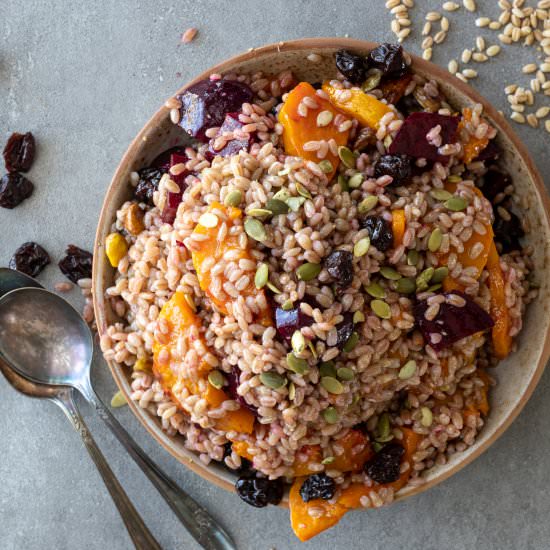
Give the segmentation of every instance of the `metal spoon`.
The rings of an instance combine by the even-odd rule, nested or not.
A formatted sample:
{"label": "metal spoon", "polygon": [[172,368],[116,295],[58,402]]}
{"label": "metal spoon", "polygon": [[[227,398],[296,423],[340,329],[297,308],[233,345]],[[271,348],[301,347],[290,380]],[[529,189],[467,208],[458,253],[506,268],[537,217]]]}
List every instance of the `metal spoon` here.
{"label": "metal spoon", "polygon": [[91,386],[90,373],[93,346],[90,329],[73,307],[56,294],[39,288],[22,288],[12,291],[0,298],[0,356],[20,374],[35,382],[72,387],[80,392],[88,402],[94,406],[97,412],[138,465],[151,481],[195,539],[207,550],[234,550],[235,546],[227,533],[210,515],[207,511],[182,490],[151,461],[101,402]]}

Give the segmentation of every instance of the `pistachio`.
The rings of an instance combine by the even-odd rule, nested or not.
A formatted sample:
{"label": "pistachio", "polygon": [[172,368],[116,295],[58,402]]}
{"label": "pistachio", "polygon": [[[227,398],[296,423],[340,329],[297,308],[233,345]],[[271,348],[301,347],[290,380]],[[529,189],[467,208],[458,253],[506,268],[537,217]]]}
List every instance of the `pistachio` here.
{"label": "pistachio", "polygon": [[327,376],[321,378],[321,384],[326,391],[332,394],[338,395],[343,393],[345,387],[337,379],[332,377]]}
{"label": "pistachio", "polygon": [[352,333],[342,348],[344,352],[351,352],[356,346],[359,340],[359,336],[357,332],[352,332]]}
{"label": "pistachio", "polygon": [[379,317],[383,319],[391,319],[391,308],[387,303],[383,301],[378,299],[371,300],[370,306],[373,312]]}
{"label": "pistachio", "polygon": [[227,206],[238,207],[242,200],[242,192],[239,190],[231,190],[226,196],[224,200],[224,204]]}
{"label": "pistachio", "polygon": [[[325,421],[329,424],[333,424],[338,422],[339,418],[338,412],[337,411],[334,407],[330,406],[325,409],[321,413]],[[332,456],[332,461],[333,463],[334,459]]]}
{"label": "pistachio", "polygon": [[125,396],[121,391],[117,391],[113,396],[111,400],[111,407],[114,408],[118,408],[127,405],[127,401]]}
{"label": "pistachio", "polygon": [[266,372],[262,372],[260,375],[260,380],[262,384],[272,389],[278,389],[282,387],[286,384],[286,380],[284,377],[273,371]]}
{"label": "pistachio", "polygon": [[370,237],[366,236],[355,243],[353,250],[354,256],[359,257],[366,255],[370,247]]}
{"label": "pistachio", "polygon": [[268,200],[266,204],[266,208],[274,215],[283,215],[288,213],[289,207],[287,203],[281,200],[272,198]]}
{"label": "pistachio", "polygon": [[348,147],[344,146],[338,146],[338,155],[343,164],[348,168],[355,168],[356,156]]}
{"label": "pistachio", "polygon": [[432,252],[437,252],[441,246],[443,234],[440,228],[436,227],[430,235],[428,242],[428,249]]}
{"label": "pistachio", "polygon": [[297,268],[296,272],[298,279],[305,281],[309,281],[313,279],[318,276],[322,269],[322,267],[320,264],[310,263],[309,262],[303,264]]}
{"label": "pistachio", "polygon": [[378,298],[382,299],[386,297],[386,293],[384,289],[378,283],[374,282],[371,282],[365,289],[368,294],[374,298]]}
{"label": "pistachio", "polygon": [[393,281],[400,279],[402,276],[394,269],[390,267],[384,266],[383,265],[380,269],[380,274],[385,278],[389,280],[395,280]]}
{"label": "pistachio", "polygon": [[260,263],[257,268],[254,280],[256,288],[259,289],[263,288],[268,282],[269,270],[267,263]]}
{"label": "pistachio", "polygon": [[378,197],[375,195],[369,195],[359,203],[357,209],[360,214],[365,214],[374,208],[375,208],[378,203]]}
{"label": "pistachio", "polygon": [[398,375],[399,379],[405,380],[411,378],[416,372],[417,365],[415,360],[409,360],[403,365],[399,371]]}
{"label": "pistachio", "polygon": [[332,172],[333,168],[333,166],[330,160],[326,159],[319,162],[318,165],[322,172],[326,174]]}
{"label": "pistachio", "polygon": [[257,220],[257,219],[249,217],[245,219],[244,226],[245,232],[252,238],[257,241],[261,242],[267,240],[267,234],[264,226],[261,221]]}
{"label": "pistachio", "polygon": [[306,344],[305,339],[300,330],[296,330],[293,334],[291,338],[291,345],[294,352],[298,354],[304,351]]}
{"label": "pistachio", "polygon": [[337,369],[337,377],[341,380],[345,381],[349,381],[353,380],[355,375],[354,371],[350,368],[345,367],[341,367]]}
{"label": "pistachio", "polygon": [[335,365],[333,361],[325,361],[327,362],[322,362],[319,367],[319,375],[322,377],[336,377],[336,370]]}
{"label": "pistachio", "polygon": [[461,211],[465,209],[468,205],[468,201],[462,197],[457,196],[453,196],[453,197],[444,202],[444,207],[452,211]]}
{"label": "pistachio", "polygon": [[306,360],[298,357],[293,353],[288,353],[286,357],[287,367],[293,372],[297,374],[301,375],[305,374],[308,370],[308,364]]}
{"label": "pistachio", "polygon": [[315,359],[317,359],[318,355],[315,346],[311,340],[308,340],[307,343],[309,349]]}
{"label": "pistachio", "polygon": [[208,375],[208,381],[213,387],[217,389],[221,389],[224,385],[225,381],[225,377],[224,376],[220,371],[216,370],[212,370]]}
{"label": "pistachio", "polygon": [[359,188],[363,182],[364,179],[362,174],[361,173],[357,173],[355,174],[349,178],[348,183],[349,187],[352,189]]}
{"label": "pistachio", "polygon": [[307,199],[312,199],[312,196],[308,189],[303,185],[299,182],[297,181],[295,184],[296,190],[299,195],[306,198]]}

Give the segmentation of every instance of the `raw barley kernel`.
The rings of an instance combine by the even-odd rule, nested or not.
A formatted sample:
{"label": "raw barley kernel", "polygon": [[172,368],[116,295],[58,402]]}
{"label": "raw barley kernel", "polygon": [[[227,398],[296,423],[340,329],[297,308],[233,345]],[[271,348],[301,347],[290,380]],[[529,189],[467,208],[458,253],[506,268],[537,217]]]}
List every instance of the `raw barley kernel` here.
{"label": "raw barley kernel", "polygon": [[448,71],[453,74],[455,74],[458,70],[458,65],[457,61],[453,59],[448,64]]}
{"label": "raw barley kernel", "polygon": [[537,110],[535,114],[537,118],[543,118],[547,116],[550,112],[550,107],[548,106],[544,106],[537,109]]}
{"label": "raw barley kernel", "polygon": [[488,56],[482,53],[476,52],[474,54],[473,52],[473,57],[474,61],[479,62],[483,62],[487,61],[488,57]]}
{"label": "raw barley kernel", "polygon": [[472,78],[476,78],[478,75],[477,71],[476,71],[472,69],[464,69],[462,72],[462,73],[465,77],[469,79]]}
{"label": "raw barley kernel", "polygon": [[482,36],[478,36],[476,39],[476,46],[478,50],[478,51],[482,52],[485,48],[485,41],[483,37]]}
{"label": "raw barley kernel", "polygon": [[511,38],[507,36],[504,34],[499,34],[498,37],[501,42],[505,44],[510,45],[512,42]]}
{"label": "raw barley kernel", "polygon": [[472,54],[471,50],[467,49],[463,50],[463,51],[461,55],[461,60],[463,63],[467,63],[471,60]]}
{"label": "raw barley kernel", "polygon": [[513,84],[505,87],[504,92],[508,95],[513,93],[517,90],[518,86],[514,84]]}
{"label": "raw barley kernel", "polygon": [[422,58],[425,60],[431,60],[432,54],[432,48],[428,48],[424,50],[422,54]]}
{"label": "raw barley kernel", "polygon": [[513,111],[523,113],[525,110],[525,106],[523,105],[511,105],[512,112]]}
{"label": "raw barley kernel", "polygon": [[530,87],[532,91],[536,93],[540,91],[541,87],[541,85],[538,79],[532,79],[530,82]]}
{"label": "raw barley kernel", "polygon": [[395,15],[408,13],[407,12],[407,8],[401,4],[390,10],[390,13]]}
{"label": "raw barley kernel", "polygon": [[407,18],[400,18],[397,20],[401,26],[407,27],[411,26],[411,21]]}
{"label": "raw barley kernel", "polygon": [[500,15],[498,19],[499,21],[502,25],[506,25],[510,20],[510,12],[508,11],[503,11]]}
{"label": "raw barley kernel", "polygon": [[467,11],[474,12],[476,11],[476,5],[475,0],[463,0],[463,4]]}
{"label": "raw barley kernel", "polygon": [[442,31],[437,32],[434,37],[434,42],[437,44],[443,43],[446,38],[447,34],[445,31],[441,30]]}
{"label": "raw barley kernel", "polygon": [[455,11],[459,9],[459,5],[458,4],[454,2],[448,1],[443,4],[443,9],[447,11]]}
{"label": "raw barley kernel", "polygon": [[442,17],[440,24],[443,31],[448,31],[450,26],[449,19],[446,17]]}
{"label": "raw barley kernel", "polygon": [[402,40],[404,39],[411,34],[411,29],[409,28],[404,28],[406,29],[402,29],[397,35],[401,41]]}
{"label": "raw barley kernel", "polygon": [[491,21],[490,20],[488,17],[479,17],[481,18],[477,18],[475,22],[476,26],[481,28],[489,25]]}
{"label": "raw barley kernel", "polygon": [[492,45],[487,48],[486,53],[490,58],[499,54],[501,50],[500,46],[496,45]]}
{"label": "raw barley kernel", "polygon": [[530,90],[526,90],[525,95],[526,93],[526,101],[528,105],[533,105],[534,103],[534,95],[532,91]]}
{"label": "raw barley kernel", "polygon": [[533,113],[529,113],[526,118],[527,122],[530,126],[534,128],[538,127],[539,122],[535,115]]}
{"label": "raw barley kernel", "polygon": [[488,26],[490,30],[499,30],[501,27],[502,26],[500,22],[498,21],[491,21]]}
{"label": "raw barley kernel", "polygon": [[421,46],[422,49],[426,49],[432,47],[433,45],[433,38],[430,36],[428,36],[422,41]]}
{"label": "raw barley kernel", "polygon": [[543,63],[539,66],[541,72],[542,71],[544,73],[550,73],[550,62],[547,62]]}
{"label": "raw barley kernel", "polygon": [[413,8],[415,4],[414,5],[414,0],[402,0],[402,2],[405,6],[409,8]]}
{"label": "raw barley kernel", "polygon": [[535,63],[529,63],[531,64],[524,65],[522,68],[522,72],[525,74],[529,74],[535,72],[537,69],[537,67]]}
{"label": "raw barley kernel", "polygon": [[388,9],[392,9],[398,5],[400,4],[400,0],[387,0],[385,6]]}
{"label": "raw barley kernel", "polygon": [[467,81],[467,79],[462,73],[458,72],[455,75],[458,79],[466,83]]}
{"label": "raw barley kernel", "polygon": [[541,84],[544,84],[546,81],[546,77],[544,72],[540,70],[536,72],[536,78],[538,79]]}
{"label": "raw barley kernel", "polygon": [[422,36],[428,36],[431,31],[431,24],[430,22],[426,22],[423,27],[422,32]]}
{"label": "raw barley kernel", "polygon": [[425,17],[426,21],[433,22],[440,20],[442,16],[441,15],[439,12],[431,11],[432,12],[428,12]]}
{"label": "raw barley kernel", "polygon": [[401,30],[401,27],[398,21],[394,19],[395,20],[392,20],[390,27],[393,33],[396,34]]}
{"label": "raw barley kernel", "polygon": [[525,115],[524,117],[521,113],[515,112],[513,112],[510,116],[511,119],[516,122],[521,124],[525,123]]}
{"label": "raw barley kernel", "polygon": [[546,131],[550,133],[550,120],[546,120],[545,123],[545,127]]}

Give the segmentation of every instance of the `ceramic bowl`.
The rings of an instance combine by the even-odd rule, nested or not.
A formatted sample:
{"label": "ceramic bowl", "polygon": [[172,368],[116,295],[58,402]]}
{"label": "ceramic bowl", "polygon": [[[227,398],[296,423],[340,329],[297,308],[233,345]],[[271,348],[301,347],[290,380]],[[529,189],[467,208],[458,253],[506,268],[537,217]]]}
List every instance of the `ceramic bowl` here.
{"label": "ceramic bowl", "polygon": [[[424,486],[406,488],[397,494],[398,500],[426,490],[457,472],[481,454],[504,432],[526,404],[540,377],[550,354],[549,328],[550,284],[550,252],[549,199],[541,178],[528,152],[505,120],[492,105],[466,84],[452,76],[444,69],[412,55],[414,72],[437,81],[451,104],[457,108],[479,103],[484,106],[485,115],[498,130],[497,141],[503,151],[503,162],[512,177],[525,209],[520,214],[528,218],[531,228],[528,240],[533,247],[536,279],[541,285],[539,298],[528,306],[524,326],[518,341],[518,350],[501,363],[494,373],[499,383],[490,393],[491,411],[475,443],[464,452],[453,455],[447,464],[433,468],[428,474]],[[93,289],[95,311],[99,333],[103,334],[116,317],[104,295],[105,291],[113,282],[114,273],[105,256],[104,244],[119,207],[133,194],[128,180],[131,172],[146,166],[161,152],[184,141],[183,130],[171,123],[168,109],[162,106],[145,125],[130,145],[120,163],[106,194],[98,225],[94,251]],[[292,70],[299,80],[319,81],[335,74],[333,55],[336,50],[344,48],[366,53],[377,45],[370,42],[350,39],[316,38],[268,45],[234,57],[207,70],[181,88],[178,93],[213,73],[241,72],[252,73],[259,71],[274,73],[288,69]],[[234,490],[234,474],[216,463],[206,466],[191,452],[185,448],[181,437],[173,438],[163,432],[158,418],[152,416],[128,399],[132,411],[154,438],[179,461],[207,480],[229,490]],[[112,374],[120,389],[128,397],[130,393],[130,369],[109,361]],[[319,63],[310,62],[306,57],[312,53],[318,53],[322,59]]]}

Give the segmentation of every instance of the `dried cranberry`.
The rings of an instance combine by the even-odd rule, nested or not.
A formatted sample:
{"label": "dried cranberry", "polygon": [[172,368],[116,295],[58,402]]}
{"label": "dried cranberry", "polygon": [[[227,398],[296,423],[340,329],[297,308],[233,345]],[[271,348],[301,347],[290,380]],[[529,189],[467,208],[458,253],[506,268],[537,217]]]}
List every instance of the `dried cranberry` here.
{"label": "dried cranberry", "polygon": [[336,327],[337,334],[337,338],[336,347],[342,348],[346,343],[349,339],[352,334],[354,329],[353,316],[350,312],[343,313],[343,319]]}
{"label": "dried cranberry", "polygon": [[337,284],[342,287],[346,287],[350,285],[353,280],[354,273],[353,266],[353,255],[351,252],[344,250],[335,250],[325,260],[324,265],[330,275],[335,279]]}
{"label": "dried cranberry", "polygon": [[257,416],[257,408],[254,406],[249,404],[242,395],[239,394],[237,390],[240,384],[240,375],[241,371],[238,366],[233,366],[231,372],[225,375],[228,383],[226,389],[230,396],[235,400],[243,407],[249,410]]}
{"label": "dried cranberry", "polygon": [[264,477],[258,477],[256,472],[251,471],[240,477],[238,479],[235,485],[236,491],[240,498],[250,505],[260,508],[271,504],[278,505],[282,499],[284,491],[284,486],[281,479],[271,480]]}
{"label": "dried cranberry", "polygon": [[490,167],[481,180],[480,185],[480,189],[485,197],[492,203],[497,195],[503,192],[507,186],[511,185],[512,181],[508,174],[494,167]]}
{"label": "dried cranberry", "polygon": [[[427,300],[418,301],[413,310],[415,321],[425,340],[434,350],[439,351],[449,347],[454,343],[470,335],[490,329],[494,326],[494,321],[488,313],[464,293],[455,290],[444,294],[446,301],[440,304],[438,314],[431,320],[426,319],[425,314],[429,307]],[[464,306],[454,305],[447,300],[451,295],[456,295],[464,300]]]}
{"label": "dried cranberry", "polygon": [[24,134],[13,133],[8,140],[3,151],[3,155],[6,168],[9,172],[27,172],[31,167],[34,160],[35,152],[35,142],[33,134],[30,131]]}
{"label": "dried cranberry", "polygon": [[164,172],[157,168],[144,168],[138,172],[139,176],[139,181],[136,187],[134,195],[135,195],[136,199],[151,206],[154,206],[153,197],[154,193],[158,188],[160,180]]}
{"label": "dried cranberry", "polygon": [[59,268],[64,275],[74,283],[83,278],[91,278],[92,274],[92,269],[93,255],[89,252],[71,244],[66,248],[66,256],[60,260],[58,264]]}
{"label": "dried cranberry", "polygon": [[376,178],[386,175],[392,176],[392,184],[397,185],[402,185],[408,182],[412,174],[412,158],[407,155],[389,155],[382,155],[376,162],[374,168],[374,174]]}
{"label": "dried cranberry", "polygon": [[[214,148],[215,138],[210,139],[209,150],[212,155],[229,156],[236,154],[241,150],[248,150],[249,147],[252,141],[252,134],[246,134],[248,137],[238,138],[236,137],[227,142],[221,149],[217,150]],[[216,137],[219,137],[225,133],[232,132],[239,130],[245,125],[239,120],[239,112],[227,114],[222,125],[217,133]]]}
{"label": "dried cranberry", "polygon": [[26,199],[31,196],[34,186],[27,178],[16,172],[10,172],[2,177],[0,181],[0,207],[9,209],[13,209]]}
{"label": "dried cranberry", "polygon": [[32,277],[36,277],[50,262],[50,258],[48,254],[41,246],[34,242],[26,242],[17,249],[9,262],[9,267],[26,274]]}
{"label": "dried cranberry", "polygon": [[335,59],[336,67],[345,78],[350,82],[354,84],[362,84],[366,77],[366,73],[368,69],[368,65],[366,60],[364,57],[347,50],[339,50],[335,55]]}
{"label": "dried cranberry", "polygon": [[440,134],[442,141],[442,145],[456,142],[457,128],[460,120],[458,116],[441,115],[436,113],[417,112],[409,115],[405,120],[389,147],[388,153],[393,154],[405,154],[415,158],[423,158],[434,162],[438,161],[445,164],[449,161],[449,156],[441,155],[438,151],[439,148],[429,143],[426,137],[429,131],[438,125],[442,126]]}
{"label": "dried cranberry", "polygon": [[401,459],[405,452],[404,447],[398,443],[392,442],[386,445],[371,459],[365,464],[364,469],[368,476],[374,481],[381,484],[390,483],[398,480],[400,476],[400,471]]}
{"label": "dried cranberry", "polygon": [[275,313],[275,320],[277,332],[285,341],[290,342],[291,337],[297,329],[307,326],[309,326],[313,323],[313,319],[309,316],[302,312],[299,306],[289,310],[284,310],[279,307],[276,308]]}
{"label": "dried cranberry", "polygon": [[384,76],[397,77],[404,75],[409,70],[404,58],[402,46],[396,44],[384,43],[371,51],[369,55],[370,66],[381,70]]}
{"label": "dried cranberry", "polygon": [[383,252],[391,248],[393,241],[393,233],[391,223],[379,216],[369,216],[360,220],[360,226],[365,229],[367,229],[371,244],[376,247],[379,251]]}
{"label": "dried cranberry", "polygon": [[522,227],[521,222],[517,215],[510,210],[511,202],[500,206],[504,207],[508,206],[507,210],[510,219],[503,218],[498,208],[494,208],[495,214],[495,219],[493,226],[495,241],[501,245],[501,252],[508,253],[514,250],[519,250],[522,248],[519,239],[523,238],[525,234]]}
{"label": "dried cranberry", "polygon": [[252,101],[253,93],[247,84],[231,80],[211,80],[207,79],[199,82],[184,92],[179,98],[182,102],[180,126],[190,135],[203,142],[207,142],[208,138],[204,135],[207,129],[221,126],[227,113],[239,111],[243,103]]}
{"label": "dried cranberry", "polygon": [[309,476],[303,483],[300,489],[300,494],[304,502],[308,502],[311,500],[320,498],[325,500],[329,500],[334,496],[336,488],[334,480],[324,473],[317,473]]}

